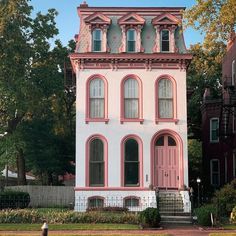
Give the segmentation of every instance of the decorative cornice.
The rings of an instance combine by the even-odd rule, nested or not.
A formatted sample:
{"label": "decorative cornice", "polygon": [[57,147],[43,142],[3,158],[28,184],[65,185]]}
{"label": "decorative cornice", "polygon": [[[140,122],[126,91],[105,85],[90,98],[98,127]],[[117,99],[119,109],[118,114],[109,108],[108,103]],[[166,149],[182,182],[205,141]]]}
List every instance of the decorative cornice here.
{"label": "decorative cornice", "polygon": [[86,24],[95,25],[110,25],[111,23],[111,19],[106,16],[103,14],[99,12],[95,12],[95,13],[85,18],[84,21]]}
{"label": "decorative cornice", "polygon": [[146,20],[137,14],[135,13],[129,13],[123,16],[118,20],[118,24],[121,25],[144,25],[145,21]]}
{"label": "decorative cornice", "polygon": [[165,13],[161,14],[162,15],[156,17],[152,20],[152,24],[155,25],[178,25],[180,23],[180,19],[179,19],[171,14],[169,13]]}
{"label": "decorative cornice", "polygon": [[157,69],[175,69],[186,70],[186,69],[190,63],[192,58],[191,54],[164,53],[145,54],[141,53],[134,54],[130,53],[124,54],[119,54],[97,53],[73,53],[69,55],[74,71],[76,68],[80,70],[89,69],[109,69],[113,70],[124,69],[144,69],[148,70]]}

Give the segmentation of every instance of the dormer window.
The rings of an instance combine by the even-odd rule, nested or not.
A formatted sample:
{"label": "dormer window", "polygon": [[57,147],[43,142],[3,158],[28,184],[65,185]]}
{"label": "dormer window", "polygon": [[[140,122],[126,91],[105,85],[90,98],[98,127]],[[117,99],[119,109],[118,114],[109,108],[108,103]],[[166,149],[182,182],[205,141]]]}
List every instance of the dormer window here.
{"label": "dormer window", "polygon": [[127,32],[127,52],[135,52],[136,50],[136,46],[135,48],[136,44],[136,31],[133,29],[129,29]]}
{"label": "dormer window", "polygon": [[169,30],[162,30],[161,33],[161,52],[170,52],[170,34]]}
{"label": "dormer window", "polygon": [[145,23],[145,19],[135,13],[127,13],[129,14],[123,16],[118,20],[118,24],[120,25],[122,32],[122,36],[121,45],[119,49],[119,52],[126,52],[130,53],[137,52],[142,52],[144,51],[142,46],[141,37],[141,31]]}
{"label": "dormer window", "polygon": [[102,46],[101,48],[102,44],[102,33],[101,29],[95,29],[93,30],[92,41],[92,47],[94,52],[101,52]]}
{"label": "dormer window", "polygon": [[87,45],[88,43],[87,50],[89,52],[108,52],[109,50],[108,44],[107,41],[107,31],[111,23],[111,19],[99,12],[90,15],[84,19],[84,21],[88,28],[89,33],[88,36]]}

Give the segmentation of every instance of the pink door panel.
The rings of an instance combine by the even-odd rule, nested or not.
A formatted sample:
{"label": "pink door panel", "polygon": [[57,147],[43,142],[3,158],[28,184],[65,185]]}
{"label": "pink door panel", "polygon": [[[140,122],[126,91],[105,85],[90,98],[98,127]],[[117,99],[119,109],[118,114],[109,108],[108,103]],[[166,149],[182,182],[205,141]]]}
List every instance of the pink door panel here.
{"label": "pink door panel", "polygon": [[178,188],[179,184],[179,159],[177,150],[177,146],[168,146],[168,136],[164,136],[164,146],[155,146],[155,156],[154,161],[155,165],[154,170],[154,185],[159,187],[160,188]]}

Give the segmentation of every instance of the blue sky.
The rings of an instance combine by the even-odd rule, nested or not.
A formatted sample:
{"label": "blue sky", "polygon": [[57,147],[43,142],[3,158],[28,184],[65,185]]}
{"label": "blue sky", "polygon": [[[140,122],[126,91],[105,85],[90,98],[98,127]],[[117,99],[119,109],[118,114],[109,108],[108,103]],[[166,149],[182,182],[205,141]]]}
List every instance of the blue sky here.
{"label": "blue sky", "polygon": [[[49,8],[55,8],[59,14],[56,19],[57,25],[58,30],[59,28],[59,33],[58,37],[65,46],[69,40],[74,38],[74,34],[78,34],[79,30],[79,19],[77,13],[77,8],[84,0],[31,0],[31,4],[34,8],[34,13],[41,11],[42,13],[46,13]],[[141,7],[170,7],[168,6],[175,7],[184,7],[189,8],[195,4],[195,0],[87,0],[88,6],[114,6],[118,7],[121,6],[126,7],[124,6]],[[188,29],[184,32],[186,45],[188,48],[192,44],[202,41],[203,37],[200,33],[192,29]]]}

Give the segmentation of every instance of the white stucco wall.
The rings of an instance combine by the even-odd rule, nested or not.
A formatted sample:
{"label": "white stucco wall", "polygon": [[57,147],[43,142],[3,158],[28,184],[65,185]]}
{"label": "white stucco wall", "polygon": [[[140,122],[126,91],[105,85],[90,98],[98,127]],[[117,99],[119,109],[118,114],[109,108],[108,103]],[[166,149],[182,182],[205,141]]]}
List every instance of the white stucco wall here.
{"label": "white stucco wall", "polygon": [[[120,145],[122,138],[130,134],[135,134],[140,137],[143,143],[143,173],[144,187],[149,187],[151,179],[150,157],[151,153],[150,143],[153,136],[159,131],[165,129],[173,130],[181,137],[183,144],[184,183],[188,187],[188,171],[187,148],[187,125],[186,102],[186,72],[175,69],[155,69],[148,71],[141,69],[120,70],[115,71],[108,69],[93,70],[86,69],[82,71],[77,71],[76,120],[76,187],[85,187],[85,145],[87,138],[94,134],[101,134],[108,140],[108,187],[121,187],[121,181],[120,175],[121,171],[121,154]],[[120,88],[121,80],[127,75],[132,73],[136,75],[142,80],[143,92],[143,124],[135,122],[120,123]],[[97,122],[92,122],[85,124],[86,90],[86,82],[89,77],[95,74],[101,74],[108,80],[108,113],[109,123]],[[173,122],[165,122],[155,123],[155,82],[157,78],[163,74],[167,74],[171,76],[176,80],[177,88],[177,119],[180,121],[176,124]]]}

